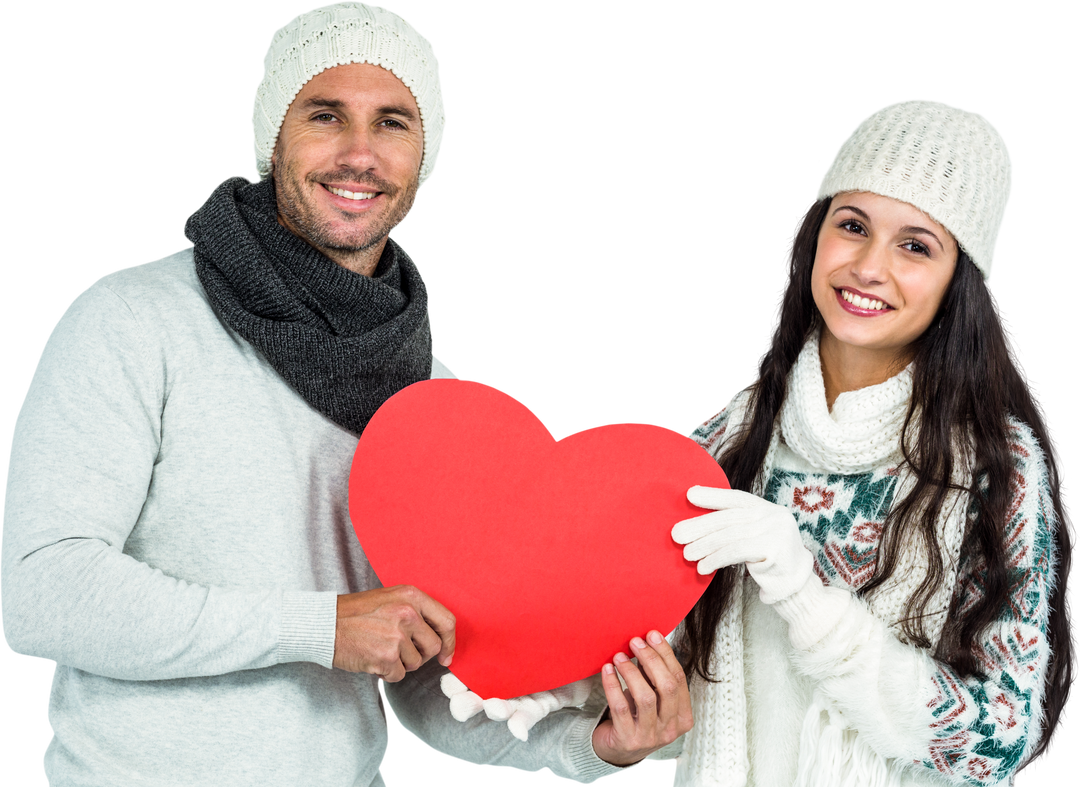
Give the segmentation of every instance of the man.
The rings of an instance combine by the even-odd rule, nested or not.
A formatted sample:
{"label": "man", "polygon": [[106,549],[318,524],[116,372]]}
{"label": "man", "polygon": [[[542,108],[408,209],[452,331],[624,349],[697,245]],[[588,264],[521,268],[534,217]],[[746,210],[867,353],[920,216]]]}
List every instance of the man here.
{"label": "man", "polygon": [[[274,36],[256,101],[255,126],[260,183],[226,180],[186,225],[194,247],[161,261],[108,276],[80,297],[58,325],[41,361],[16,428],[5,516],[3,590],[5,632],[13,649],[58,661],[49,712],[55,735],[45,757],[50,781],[60,784],[375,785],[387,737],[376,682],[384,677],[393,703],[407,723],[456,755],[588,779],[640,758],[685,730],[685,714],[672,705],[630,718],[611,675],[605,676],[613,719],[572,709],[538,724],[529,744],[518,744],[505,727],[477,718],[464,727],[451,720],[437,684],[454,651],[454,615],[415,587],[381,588],[347,520],[347,477],[357,437],[381,402],[413,381],[449,374],[432,356],[424,286],[414,264],[389,237],[434,165],[444,122],[435,60],[428,43],[395,14],[355,4],[342,4],[302,15]],[[681,677],[663,645],[636,651],[661,694]],[[619,672],[644,691],[641,675],[623,660]]]}

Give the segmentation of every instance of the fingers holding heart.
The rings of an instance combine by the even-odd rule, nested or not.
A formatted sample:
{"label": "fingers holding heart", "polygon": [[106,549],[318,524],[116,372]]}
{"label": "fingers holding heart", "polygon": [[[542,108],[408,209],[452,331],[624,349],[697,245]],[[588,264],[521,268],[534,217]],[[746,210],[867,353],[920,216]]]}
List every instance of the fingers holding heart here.
{"label": "fingers holding heart", "polygon": [[805,586],[814,570],[814,558],[804,542],[799,523],[790,509],[742,491],[695,486],[688,490],[687,499],[696,506],[716,510],[678,523],[672,530],[672,540],[685,545],[683,552],[685,560],[696,561],[698,573],[704,575],[726,566],[744,563],[749,574],[758,583],[761,600],[768,605],[788,598]]}
{"label": "fingers holding heart", "polygon": [[413,586],[394,586],[338,596],[333,664],[335,668],[377,675],[388,682],[397,682],[436,655],[444,665],[451,663],[454,645],[455,618],[444,606]]}
{"label": "fingers holding heart", "polygon": [[639,736],[645,739],[654,732],[658,702],[654,689],[643,676],[640,669],[624,654],[620,653],[613,658],[615,668],[626,684],[626,689],[622,692],[624,701],[613,704],[609,703],[612,719],[617,732],[621,734],[625,742],[629,743]]}
{"label": "fingers holding heart", "polygon": [[[639,761],[649,754],[669,744],[692,727],[693,721],[685,675],[668,644],[656,631],[648,633],[648,643],[638,638],[631,641],[631,648],[638,659],[637,666],[624,654],[616,654],[612,664],[606,664],[601,672],[602,681],[609,707],[610,718],[598,725],[593,735],[594,748],[598,756],[613,764],[624,765]],[[619,675],[627,685],[624,691],[620,684]]]}
{"label": "fingers holding heart", "polygon": [[666,745],[690,729],[694,723],[689,698],[688,680],[670,645],[658,632],[654,631],[647,636],[648,644],[637,639],[631,642],[640,670],[644,674],[656,697],[657,735]]}
{"label": "fingers holding heart", "polygon": [[718,510],[723,509],[745,509],[757,507],[761,499],[747,492],[735,489],[703,486],[698,485],[689,488],[687,492],[687,500],[696,507]]}
{"label": "fingers holding heart", "polygon": [[739,510],[717,510],[676,524],[672,530],[672,540],[684,545],[683,556],[690,561],[698,561],[697,572],[704,575],[726,566],[747,562],[756,562],[765,558],[760,541],[748,528],[752,525],[746,521],[745,511]]}

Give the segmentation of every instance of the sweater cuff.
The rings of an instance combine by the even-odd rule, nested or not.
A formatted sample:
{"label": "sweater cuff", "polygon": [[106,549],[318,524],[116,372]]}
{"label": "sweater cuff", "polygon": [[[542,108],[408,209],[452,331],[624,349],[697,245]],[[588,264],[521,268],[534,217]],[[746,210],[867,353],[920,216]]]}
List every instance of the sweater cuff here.
{"label": "sweater cuff", "polygon": [[812,574],[804,586],[798,591],[787,598],[772,605],[779,615],[788,622],[790,639],[795,649],[806,650],[812,648],[834,629],[848,610],[853,597],[849,591],[838,588],[825,587],[818,575]]}
{"label": "sweater cuff", "polygon": [[333,666],[337,611],[337,592],[287,591],[283,593],[281,626],[278,647],[278,663],[305,661],[313,662],[329,669]]}
{"label": "sweater cuff", "polygon": [[563,740],[566,746],[566,756],[577,775],[577,780],[588,781],[607,775],[621,771],[630,766],[619,766],[608,763],[598,757],[592,745],[592,734],[603,716],[602,712],[594,715],[580,714],[570,723]]}

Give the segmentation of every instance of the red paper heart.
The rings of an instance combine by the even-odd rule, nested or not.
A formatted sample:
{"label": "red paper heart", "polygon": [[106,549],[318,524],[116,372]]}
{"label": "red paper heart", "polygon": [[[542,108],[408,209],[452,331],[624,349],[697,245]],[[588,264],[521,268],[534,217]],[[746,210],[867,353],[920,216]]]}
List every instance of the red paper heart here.
{"label": "red paper heart", "polygon": [[701,577],[669,535],[674,523],[703,512],[686,501],[685,490],[694,485],[729,486],[716,461],[690,439],[660,427],[632,424],[605,426],[578,433],[557,442],[528,409],[500,391],[477,383],[454,380],[430,380],[411,385],[386,401],[367,425],[357,447],[350,478],[350,516],[368,558],[384,585],[413,584],[448,607],[457,618],[457,645],[451,670],[471,689],[484,697],[512,697],[558,686],[595,673],[620,650],[629,653],[628,640],[652,630],[671,631],[703,593],[712,577]]}

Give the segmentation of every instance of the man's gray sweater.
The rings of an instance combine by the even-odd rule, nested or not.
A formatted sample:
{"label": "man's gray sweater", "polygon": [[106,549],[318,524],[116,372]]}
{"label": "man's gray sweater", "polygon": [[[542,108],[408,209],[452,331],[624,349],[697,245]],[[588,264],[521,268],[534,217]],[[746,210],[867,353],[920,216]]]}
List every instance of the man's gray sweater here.
{"label": "man's gray sweater", "polygon": [[[350,525],[347,508],[348,474],[357,439],[308,406],[246,341],[223,326],[210,307],[195,274],[190,250],[164,260],[108,276],[82,295],[63,318],[47,345],[16,426],[4,523],[2,579],[4,631],[13,650],[57,661],[49,714],[55,735],[45,763],[52,784],[121,787],[128,785],[377,785],[387,735],[375,677],[332,669],[337,595],[380,586]],[[580,710],[556,714],[535,727],[527,744],[519,744],[501,724],[475,719],[464,726],[452,720],[438,686],[439,668],[433,662],[386,692],[403,722],[443,750],[466,759],[554,771],[584,781],[615,769],[596,759],[589,739],[597,718]],[[437,361],[433,376],[450,376]]]}

